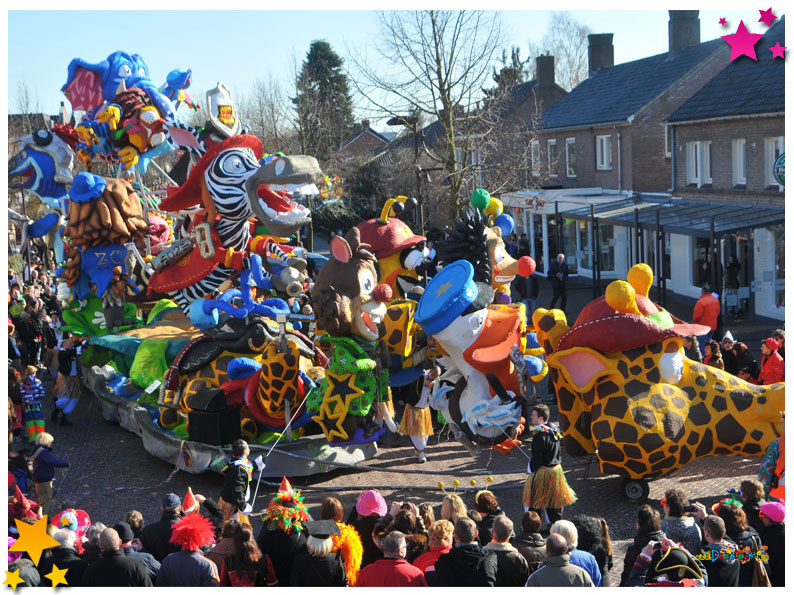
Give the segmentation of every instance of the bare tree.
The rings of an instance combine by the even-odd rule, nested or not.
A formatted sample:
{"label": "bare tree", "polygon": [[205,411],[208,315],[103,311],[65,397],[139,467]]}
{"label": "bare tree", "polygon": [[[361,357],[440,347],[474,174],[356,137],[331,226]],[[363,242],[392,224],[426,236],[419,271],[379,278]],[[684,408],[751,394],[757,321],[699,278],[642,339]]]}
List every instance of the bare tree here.
{"label": "bare tree", "polygon": [[15,130],[9,130],[9,135],[14,136],[19,136],[32,133],[35,127],[31,115],[41,113],[41,109],[37,91],[33,90],[28,86],[27,82],[23,79],[17,83],[17,91],[15,100],[17,113],[23,117],[16,122]]}
{"label": "bare tree", "polygon": [[248,94],[243,97],[240,102],[240,112],[243,123],[250,128],[250,133],[261,139],[267,152],[276,152],[281,151],[290,152],[291,140],[289,132],[289,101],[283,89],[270,72],[266,78],[259,78],[255,79]]}
{"label": "bare tree", "polygon": [[539,42],[529,39],[529,48],[530,56],[539,56],[547,53],[555,57],[555,75],[557,84],[569,92],[588,77],[588,42],[587,35],[593,32],[589,27],[579,22],[568,12],[553,12],[545,34]]}
{"label": "bare tree", "polygon": [[378,13],[379,31],[375,47],[381,58],[377,63],[363,55],[351,58],[356,73],[350,77],[360,93],[383,113],[390,115],[404,115],[406,105],[411,113],[422,112],[438,120],[441,131],[439,140],[435,145],[447,174],[446,212],[453,217],[457,211],[471,147],[470,135],[476,133],[477,102],[483,98],[482,88],[488,81],[492,67],[501,52],[501,22],[498,13],[479,11],[394,11]]}

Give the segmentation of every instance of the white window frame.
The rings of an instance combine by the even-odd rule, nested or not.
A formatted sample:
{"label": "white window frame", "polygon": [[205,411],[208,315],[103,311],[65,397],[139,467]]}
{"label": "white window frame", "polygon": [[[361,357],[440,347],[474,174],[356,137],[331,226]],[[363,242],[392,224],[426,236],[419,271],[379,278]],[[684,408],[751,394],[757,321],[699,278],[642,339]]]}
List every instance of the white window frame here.
{"label": "white window frame", "polygon": [[701,156],[701,161],[703,169],[702,176],[703,180],[702,184],[712,184],[713,179],[712,176],[712,141],[702,141],[701,146],[702,151]]}
{"label": "white window frame", "polygon": [[[557,139],[547,139],[547,152],[549,173],[550,177],[557,178],[558,176],[557,170],[559,157],[557,150]],[[554,159],[552,159],[552,147],[554,147]]]}
{"label": "white window frame", "polygon": [[541,176],[541,163],[540,140],[532,140],[530,146],[530,152],[531,158],[532,172],[533,176]]}
{"label": "white window frame", "polygon": [[666,123],[664,126],[664,140],[665,138],[664,154],[665,158],[671,158],[672,155],[671,150],[672,145],[671,140],[671,133],[672,127]]}
{"label": "white window frame", "polygon": [[596,170],[607,171],[612,169],[612,158],[611,135],[598,135],[595,137],[596,147]]}
{"label": "white window frame", "polygon": [[746,141],[745,137],[738,139],[732,139],[732,186],[738,186],[742,185],[746,186],[747,182],[747,164]]}
{"label": "white window frame", "polygon": [[[572,138],[565,138],[566,148],[566,173],[568,178],[577,178],[576,165],[576,137]],[[573,171],[572,175],[571,170],[570,154],[569,149],[573,145],[574,156]]]}
{"label": "white window frame", "polygon": [[691,141],[686,143],[686,181],[687,185],[695,184],[697,187],[701,187],[701,171],[700,150],[701,141]]}
{"label": "white window frame", "polygon": [[773,173],[773,167],[777,157],[775,153],[777,150],[778,156],[784,152],[784,136],[777,136],[775,137],[768,137],[764,138],[764,188],[777,187],[779,191],[783,191],[784,187],[779,184]]}

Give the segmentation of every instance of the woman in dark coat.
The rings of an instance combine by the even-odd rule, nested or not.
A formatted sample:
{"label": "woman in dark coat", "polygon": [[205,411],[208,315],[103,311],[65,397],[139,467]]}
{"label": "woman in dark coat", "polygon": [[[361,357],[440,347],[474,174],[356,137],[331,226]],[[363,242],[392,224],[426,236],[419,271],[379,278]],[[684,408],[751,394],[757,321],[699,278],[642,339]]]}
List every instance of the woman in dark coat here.
{"label": "woman in dark coat", "polygon": [[598,564],[602,579],[602,586],[606,587],[610,586],[608,576],[613,565],[612,556],[612,546],[607,523],[604,519],[585,515],[578,515],[571,520],[577,529],[578,535],[578,543],[576,549],[588,552],[594,556]]}
{"label": "woman in dark coat", "polygon": [[253,538],[253,531],[251,526],[246,523],[237,525],[234,530],[234,554],[222,561],[220,573],[220,586],[244,587],[269,586],[275,586],[278,582],[272,563],[268,555],[262,553]]}
{"label": "woman in dark coat", "polygon": [[628,547],[626,552],[619,586],[625,586],[637,558],[640,553],[647,544],[652,541],[658,542],[666,536],[660,529],[661,525],[661,521],[659,512],[646,503],[638,508],[636,523],[637,533],[634,538],[634,543]]}
{"label": "woman in dark coat", "polygon": [[759,374],[759,369],[756,361],[753,357],[745,343],[741,342],[736,342],[733,346],[732,350],[736,358],[736,364],[739,371],[746,367],[750,367],[747,371],[753,379],[757,379]]}
{"label": "woman in dark coat", "polygon": [[340,552],[334,552],[332,535],[342,536],[338,526],[334,520],[322,520],[304,523],[309,534],[307,541],[307,552],[298,555],[293,562],[291,575],[290,586],[296,587],[345,587],[348,583],[345,569],[345,565]]}
{"label": "woman in dark coat", "polygon": [[[733,503],[721,503],[717,509],[717,515],[724,520],[726,531],[726,535],[738,545],[740,549],[749,548],[749,551],[754,553],[760,550],[762,545],[761,538],[755,529],[748,524],[746,516],[741,507]],[[740,564],[738,587],[752,587],[753,565],[748,562]]]}

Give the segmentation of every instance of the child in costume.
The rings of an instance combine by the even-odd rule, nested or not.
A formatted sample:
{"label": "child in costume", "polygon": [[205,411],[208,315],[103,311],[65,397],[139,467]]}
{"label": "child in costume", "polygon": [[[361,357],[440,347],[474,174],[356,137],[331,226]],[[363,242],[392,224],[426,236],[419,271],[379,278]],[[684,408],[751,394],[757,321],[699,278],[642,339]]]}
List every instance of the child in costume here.
{"label": "child in costume", "polygon": [[20,387],[24,406],[23,419],[28,440],[31,444],[35,443],[38,434],[45,432],[45,428],[44,419],[42,411],[42,400],[46,394],[42,382],[36,377],[37,369],[35,366],[29,365],[26,369],[26,379]]}
{"label": "child in costume", "polygon": [[218,502],[224,514],[224,524],[230,520],[237,512],[250,512],[251,506],[247,503],[250,496],[250,481],[252,477],[253,465],[247,458],[250,451],[246,441],[239,439],[232,444],[233,458],[224,470],[224,485]]}
{"label": "child in costume", "polygon": [[441,373],[440,367],[436,366],[431,369],[425,371],[423,379],[421,393],[418,400],[414,403],[407,403],[404,412],[398,431],[402,435],[408,435],[417,451],[417,458],[420,463],[424,463],[427,459],[425,451],[429,436],[433,436],[432,419],[429,407],[429,400],[434,386]]}

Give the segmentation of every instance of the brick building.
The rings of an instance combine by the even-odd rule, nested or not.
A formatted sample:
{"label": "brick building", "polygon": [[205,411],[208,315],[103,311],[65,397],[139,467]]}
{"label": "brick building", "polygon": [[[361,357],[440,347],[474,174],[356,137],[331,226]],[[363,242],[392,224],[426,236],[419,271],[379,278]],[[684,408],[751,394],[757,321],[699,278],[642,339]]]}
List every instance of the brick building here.
{"label": "brick building", "polygon": [[554,255],[565,253],[571,272],[591,277],[597,262],[605,279],[622,278],[637,256],[632,252],[634,241],[629,229],[605,223],[597,229],[598,242],[594,242],[593,226],[590,222],[566,216],[569,211],[618,200],[638,193],[667,195],[672,186],[672,157],[669,136],[663,121],[720,71],[729,62],[730,48],[722,39],[701,42],[698,11],[671,10],[668,25],[668,52],[615,66],[612,33],[588,35],[589,78],[544,112],[532,153],[533,186],[544,191],[525,190],[503,196],[504,203],[514,209],[519,231],[527,234],[540,274],[544,274]]}
{"label": "brick building", "polygon": [[[719,292],[729,299],[730,292],[724,292],[721,273],[730,255],[741,265],[739,297],[743,309],[760,315],[781,319],[784,315],[784,289],[785,277],[784,188],[775,177],[774,164],[784,150],[785,130],[785,60],[773,58],[769,48],[784,43],[784,15],[764,35],[755,46],[757,62],[744,55],[728,63],[713,79],[665,119],[671,141],[673,170],[673,197],[688,201],[705,202],[704,208],[730,210],[734,224],[717,231],[713,248],[709,238],[687,237],[673,243],[690,264],[689,270],[681,271],[681,283],[689,284],[693,294],[701,282],[716,283]],[[716,262],[712,280],[697,274],[704,270],[703,263],[709,261]]]}
{"label": "brick building", "polygon": [[346,164],[356,160],[367,160],[376,154],[389,144],[389,140],[385,136],[371,128],[369,120],[363,120],[354,130],[350,137],[344,141],[340,147],[331,157],[337,166]]}

